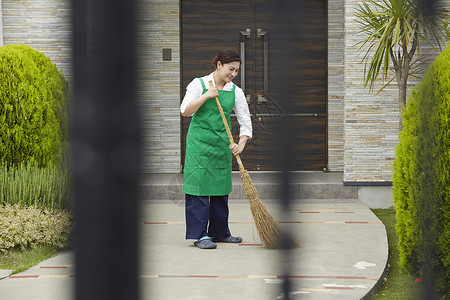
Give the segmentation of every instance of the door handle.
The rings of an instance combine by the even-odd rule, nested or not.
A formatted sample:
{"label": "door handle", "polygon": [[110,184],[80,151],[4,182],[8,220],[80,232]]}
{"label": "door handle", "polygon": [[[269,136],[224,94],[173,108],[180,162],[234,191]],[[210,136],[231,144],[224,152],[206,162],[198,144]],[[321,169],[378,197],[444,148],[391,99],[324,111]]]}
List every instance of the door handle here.
{"label": "door handle", "polygon": [[250,37],[251,33],[251,30],[249,29],[244,30],[246,31],[241,31],[240,46],[241,68],[240,66],[241,78],[241,88],[245,93],[245,39],[251,38]]}
{"label": "door handle", "polygon": [[268,32],[266,31],[262,31],[259,27],[257,30],[257,38],[263,38],[264,50],[263,54],[264,58],[264,63],[263,67],[264,67],[263,73],[264,79],[264,91],[267,95],[268,93]]}

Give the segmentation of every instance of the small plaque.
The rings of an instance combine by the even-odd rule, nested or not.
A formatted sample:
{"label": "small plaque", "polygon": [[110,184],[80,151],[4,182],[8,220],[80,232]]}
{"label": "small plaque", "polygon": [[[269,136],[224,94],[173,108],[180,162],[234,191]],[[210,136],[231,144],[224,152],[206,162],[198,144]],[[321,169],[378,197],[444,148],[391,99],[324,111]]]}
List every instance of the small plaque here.
{"label": "small plaque", "polygon": [[168,48],[164,48],[163,51],[163,60],[166,61],[170,61],[172,58],[172,49]]}

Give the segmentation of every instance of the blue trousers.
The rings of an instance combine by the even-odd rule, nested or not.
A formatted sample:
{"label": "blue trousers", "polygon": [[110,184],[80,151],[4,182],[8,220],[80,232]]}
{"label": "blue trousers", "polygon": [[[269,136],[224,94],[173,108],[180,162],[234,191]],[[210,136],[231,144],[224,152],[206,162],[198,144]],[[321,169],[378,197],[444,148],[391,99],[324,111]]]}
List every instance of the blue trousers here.
{"label": "blue trousers", "polygon": [[186,223],[186,239],[199,239],[205,236],[208,236],[218,238],[224,238],[231,235],[228,225],[228,218],[229,214],[228,203],[228,195],[224,196],[197,196],[186,194],[185,197],[186,201],[185,205]]}

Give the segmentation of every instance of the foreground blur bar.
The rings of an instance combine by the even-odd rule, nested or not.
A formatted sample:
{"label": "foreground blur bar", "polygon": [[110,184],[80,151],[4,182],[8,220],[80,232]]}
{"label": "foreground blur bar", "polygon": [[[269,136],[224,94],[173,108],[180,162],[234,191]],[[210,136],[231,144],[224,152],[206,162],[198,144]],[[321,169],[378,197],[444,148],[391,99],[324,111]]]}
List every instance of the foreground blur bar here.
{"label": "foreground blur bar", "polygon": [[139,126],[135,85],[135,2],[131,0],[72,0],[74,97],[72,103],[72,156],[75,202],[76,232],[75,236],[76,258],[76,299],[82,300],[123,299],[131,300],[138,299],[138,285],[137,182],[140,160]]}
{"label": "foreground blur bar", "polygon": [[[293,163],[296,158],[293,150],[297,141],[292,138],[292,133],[301,130],[292,122],[292,118],[282,117],[277,124],[276,134],[271,138],[279,146],[275,155],[277,158],[277,166],[280,171],[279,175],[281,184],[279,193],[281,206],[282,211],[285,215],[284,219],[290,219],[289,213],[292,200],[291,182],[292,180],[291,175]],[[283,72],[279,75],[282,88],[286,93],[286,95],[294,95],[293,88],[296,84],[292,62],[295,58],[296,49],[292,38],[295,27],[296,20],[292,17],[292,10],[297,8],[294,1],[288,0],[282,0],[278,1],[273,1],[271,10],[275,19],[284,20],[281,22],[276,22],[277,29],[276,30],[278,34],[283,34],[284,48],[284,55],[276,62],[278,66]],[[293,241],[291,236],[284,233],[281,239],[281,245],[282,253],[280,257],[280,271],[284,280],[281,286],[281,299],[285,300],[292,299],[291,292],[293,288],[290,278],[292,274],[292,265],[294,265],[295,258],[292,254]],[[291,99],[286,96],[278,100],[280,105],[288,112],[294,111]],[[292,233],[292,229],[288,224],[284,224],[287,231]]]}

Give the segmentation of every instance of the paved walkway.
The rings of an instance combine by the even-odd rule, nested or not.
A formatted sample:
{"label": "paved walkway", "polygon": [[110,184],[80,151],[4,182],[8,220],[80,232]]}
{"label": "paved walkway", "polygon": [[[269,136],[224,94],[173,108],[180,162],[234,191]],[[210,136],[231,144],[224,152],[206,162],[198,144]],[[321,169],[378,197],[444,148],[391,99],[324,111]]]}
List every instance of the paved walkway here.
{"label": "paved walkway", "polygon": [[[247,299],[281,299],[281,270],[285,263],[291,268],[292,299],[346,299],[370,299],[370,295],[382,281],[387,263],[388,251],[385,227],[365,205],[353,202],[345,203],[301,203],[293,205],[289,212],[280,215],[277,204],[267,204],[268,209],[275,218],[290,228],[302,246],[292,251],[290,261],[283,261],[284,253],[279,250],[272,250],[262,247],[247,203],[239,202],[230,204],[230,228],[233,235],[243,236],[243,244],[219,244],[216,250],[202,250],[195,247],[192,242],[184,239],[184,209],[181,202],[168,201],[164,204],[144,204],[142,212],[141,245],[142,249],[141,276],[142,299],[174,300],[183,299],[199,300],[204,299]],[[22,273],[0,280],[0,299],[17,300],[73,300],[72,294],[75,278],[73,252],[64,252]]]}

